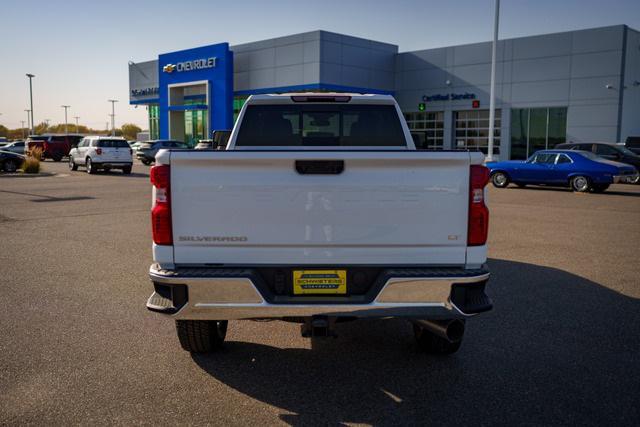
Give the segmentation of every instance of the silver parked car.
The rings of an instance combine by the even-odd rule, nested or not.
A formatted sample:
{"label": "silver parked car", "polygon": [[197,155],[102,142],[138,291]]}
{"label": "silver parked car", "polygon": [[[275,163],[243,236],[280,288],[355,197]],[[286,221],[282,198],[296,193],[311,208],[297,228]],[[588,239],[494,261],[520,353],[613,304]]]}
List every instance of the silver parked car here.
{"label": "silver parked car", "polygon": [[2,146],[2,150],[11,152],[19,154],[24,154],[25,150],[25,142],[23,141],[15,141]]}
{"label": "silver parked car", "polygon": [[136,158],[146,165],[150,165],[151,163],[155,161],[155,157],[157,153],[160,149],[185,149],[189,147],[180,141],[168,140],[155,140],[153,141],[149,141],[141,144],[136,152]]}

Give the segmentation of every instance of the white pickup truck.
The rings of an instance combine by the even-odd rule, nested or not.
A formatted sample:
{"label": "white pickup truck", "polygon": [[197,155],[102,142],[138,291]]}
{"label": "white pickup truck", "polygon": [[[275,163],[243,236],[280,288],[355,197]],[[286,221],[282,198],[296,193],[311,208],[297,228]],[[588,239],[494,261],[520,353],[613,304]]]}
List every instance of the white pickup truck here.
{"label": "white pickup truck", "polygon": [[150,310],[174,317],[181,346],[191,352],[210,352],[222,346],[229,321],[275,319],[301,323],[302,336],[332,336],[336,322],[366,318],[404,318],[412,322],[419,348],[432,353],[451,354],[461,346],[465,318],[492,309],[485,287],[489,274],[486,264],[487,250],[488,210],[484,202],[489,175],[481,152],[455,151],[417,151],[395,99],[385,95],[337,94],[308,94],[251,95],[242,109],[225,150],[160,150],[150,174],[153,190],[152,226],[154,262],[149,271],[154,290],[146,305]]}

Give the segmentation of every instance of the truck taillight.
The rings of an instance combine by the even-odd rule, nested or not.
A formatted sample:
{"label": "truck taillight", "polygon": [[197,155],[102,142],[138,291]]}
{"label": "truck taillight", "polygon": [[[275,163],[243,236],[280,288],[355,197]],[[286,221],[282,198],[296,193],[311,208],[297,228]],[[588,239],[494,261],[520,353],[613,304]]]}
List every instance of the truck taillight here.
{"label": "truck taillight", "polygon": [[151,214],[152,231],[154,244],[162,245],[173,245],[172,232],[172,228],[170,188],[170,166],[166,165],[157,165],[150,168],[150,180],[154,187],[154,194],[155,196]]}
{"label": "truck taillight", "polygon": [[96,154],[99,155],[103,154],[102,153],[102,149],[101,148],[97,148],[96,150]]}
{"label": "truck taillight", "polygon": [[481,165],[471,165],[470,170],[469,203],[468,236],[468,246],[480,246],[486,244],[488,233],[489,212],[484,200],[484,188],[489,181],[489,169]]}

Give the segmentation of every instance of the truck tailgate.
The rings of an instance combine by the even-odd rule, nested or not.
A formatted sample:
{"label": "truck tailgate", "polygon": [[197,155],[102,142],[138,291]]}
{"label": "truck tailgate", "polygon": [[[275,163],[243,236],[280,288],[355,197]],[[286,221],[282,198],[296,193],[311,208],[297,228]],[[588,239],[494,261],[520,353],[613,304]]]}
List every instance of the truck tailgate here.
{"label": "truck tailgate", "polygon": [[[473,154],[461,152],[371,151],[219,151],[213,152],[173,151],[170,155],[174,260],[176,264],[295,265],[344,265],[365,264],[388,265],[461,265],[465,263],[468,207],[469,168]],[[338,160],[344,162],[344,171],[338,174],[301,174],[295,170],[297,160]]]}

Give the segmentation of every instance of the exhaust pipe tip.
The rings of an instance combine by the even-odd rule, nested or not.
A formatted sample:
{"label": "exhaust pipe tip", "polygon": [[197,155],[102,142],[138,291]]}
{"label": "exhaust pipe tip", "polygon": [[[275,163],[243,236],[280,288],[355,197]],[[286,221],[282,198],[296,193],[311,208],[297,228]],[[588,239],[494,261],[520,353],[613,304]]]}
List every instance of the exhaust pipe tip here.
{"label": "exhaust pipe tip", "polygon": [[457,342],[461,341],[464,335],[465,325],[462,320],[453,320],[447,325],[446,332],[446,338],[451,342]]}
{"label": "exhaust pipe tip", "polygon": [[459,319],[443,320],[414,320],[413,322],[420,327],[452,343],[460,342],[463,338],[465,329],[465,322]]}

